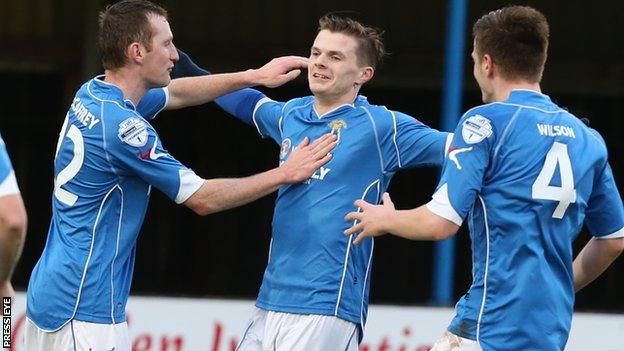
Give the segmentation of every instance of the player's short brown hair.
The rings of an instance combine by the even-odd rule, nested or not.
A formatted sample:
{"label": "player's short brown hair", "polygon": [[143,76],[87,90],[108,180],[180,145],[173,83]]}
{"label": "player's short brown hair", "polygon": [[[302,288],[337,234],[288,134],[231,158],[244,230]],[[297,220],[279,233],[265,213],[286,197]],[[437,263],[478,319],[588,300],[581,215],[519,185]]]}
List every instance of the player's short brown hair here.
{"label": "player's short brown hair", "polygon": [[126,51],[129,45],[134,42],[138,42],[150,50],[153,33],[149,18],[150,15],[161,16],[168,20],[167,11],[161,7],[155,4],[145,0],[124,0],[115,4],[107,6],[105,10],[100,13],[99,20],[100,31],[99,38],[99,48],[101,56],[102,64],[105,69],[117,69],[123,66],[126,61]]}
{"label": "player's short brown hair", "polygon": [[358,63],[362,65],[368,65],[375,68],[381,63],[385,54],[385,50],[382,38],[383,32],[375,28],[367,26],[353,19],[335,14],[327,14],[319,19],[319,24],[318,31],[325,30],[336,33],[342,33],[356,39],[359,43],[358,54]]}
{"label": "player's short brown hair", "polygon": [[477,20],[473,27],[473,37],[475,41],[475,51],[480,56],[488,53],[497,65],[503,77],[510,79],[516,79],[520,78],[536,84],[541,80],[546,60],[549,40],[549,26],[545,16],[536,9],[525,6],[509,6],[498,10],[490,12]]}

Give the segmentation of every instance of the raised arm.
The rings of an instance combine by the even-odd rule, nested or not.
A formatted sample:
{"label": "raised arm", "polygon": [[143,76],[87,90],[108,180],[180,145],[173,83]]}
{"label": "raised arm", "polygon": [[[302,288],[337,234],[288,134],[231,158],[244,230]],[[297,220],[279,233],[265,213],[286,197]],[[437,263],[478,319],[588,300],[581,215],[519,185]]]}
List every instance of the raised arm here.
{"label": "raised arm", "polygon": [[202,186],[183,203],[201,216],[242,205],[251,202],[276,190],[282,185],[300,183],[311,177],[315,170],[328,162],[331,158],[330,152],[336,145],[336,137],[331,134],[327,134],[310,144],[307,138],[299,145],[288,159],[281,166],[259,174],[243,178],[213,179],[205,180]]}
{"label": "raised arm", "polygon": [[307,58],[295,56],[287,56],[274,59],[259,69],[252,69],[241,72],[182,78],[172,80],[168,87],[169,91],[169,101],[167,105],[167,109],[174,109],[202,104],[210,101],[225,94],[251,86],[262,85],[269,87],[277,87],[295,78],[301,73],[301,69],[307,67]]}
{"label": "raised arm", "polygon": [[[215,99],[214,102],[225,111],[249,125],[253,125],[253,110],[257,102],[266,96],[260,91],[250,88],[245,88],[222,96]],[[171,79],[187,77],[203,76],[211,74],[208,70],[200,67],[192,60],[190,56],[178,48],[179,59],[176,63],[171,73]]]}

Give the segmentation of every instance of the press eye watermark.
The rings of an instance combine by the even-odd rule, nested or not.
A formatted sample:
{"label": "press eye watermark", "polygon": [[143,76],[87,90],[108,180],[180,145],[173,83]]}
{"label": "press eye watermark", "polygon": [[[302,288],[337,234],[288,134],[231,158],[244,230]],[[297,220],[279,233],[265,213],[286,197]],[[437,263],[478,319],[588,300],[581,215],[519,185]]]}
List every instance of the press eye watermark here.
{"label": "press eye watermark", "polygon": [[2,301],[3,305],[2,310],[2,348],[11,348],[11,297],[3,297]]}

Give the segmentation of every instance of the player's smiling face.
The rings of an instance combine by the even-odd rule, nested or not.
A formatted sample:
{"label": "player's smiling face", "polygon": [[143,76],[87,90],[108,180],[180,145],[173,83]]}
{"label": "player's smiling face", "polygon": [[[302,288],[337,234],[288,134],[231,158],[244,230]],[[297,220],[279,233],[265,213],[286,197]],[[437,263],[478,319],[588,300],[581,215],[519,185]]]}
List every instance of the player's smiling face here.
{"label": "player's smiling face", "polygon": [[150,87],[160,87],[167,86],[170,81],[170,74],[175,62],[180,58],[173,43],[173,36],[169,24],[165,18],[161,16],[151,15],[149,19],[152,29],[152,41],[151,50],[148,51],[143,47],[145,54],[143,62],[143,70],[144,76]]}
{"label": "player's smiling face", "polygon": [[353,101],[360,86],[372,77],[372,68],[361,65],[358,59],[358,52],[359,44],[357,39],[342,33],[332,32],[328,30],[321,30],[318,34],[311,49],[308,71],[308,77],[310,90],[317,98],[328,99],[332,101],[344,99]]}

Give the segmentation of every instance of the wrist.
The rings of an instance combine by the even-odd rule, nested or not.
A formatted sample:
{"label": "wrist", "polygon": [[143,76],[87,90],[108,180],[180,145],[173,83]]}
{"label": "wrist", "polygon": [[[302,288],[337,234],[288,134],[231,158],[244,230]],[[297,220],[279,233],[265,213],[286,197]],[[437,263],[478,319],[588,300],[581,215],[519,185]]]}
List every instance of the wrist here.
{"label": "wrist", "polygon": [[261,85],[261,78],[259,73],[257,69],[249,69],[243,72],[244,81],[245,85],[250,86],[254,86]]}

